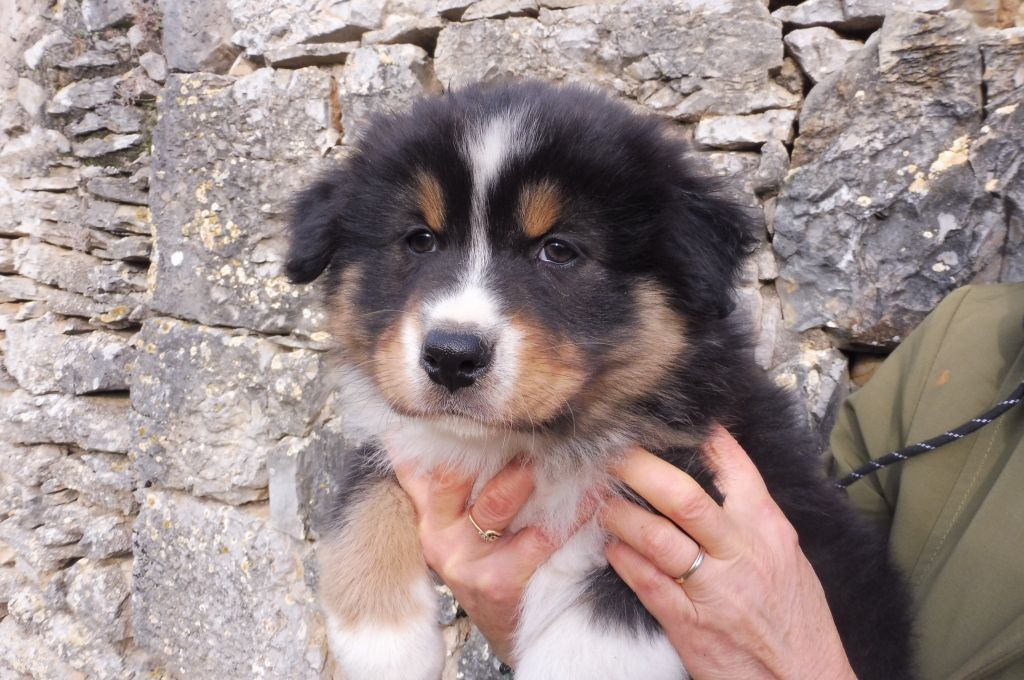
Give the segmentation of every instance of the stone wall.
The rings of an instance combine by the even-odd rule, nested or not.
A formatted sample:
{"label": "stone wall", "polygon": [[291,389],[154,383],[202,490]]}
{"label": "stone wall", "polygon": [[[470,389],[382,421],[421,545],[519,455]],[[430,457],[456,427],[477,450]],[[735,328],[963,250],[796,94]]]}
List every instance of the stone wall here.
{"label": "stone wall", "polygon": [[[660,0],[13,0],[0,5],[0,523],[0,678],[330,678],[330,663],[315,602],[311,550],[348,443],[323,359],[327,339],[309,290],[288,285],[281,272],[287,199],[303,181],[342,154],[373,113],[482,78],[529,76],[593,83],[673,121],[714,173],[732,178],[737,194],[763,217],[763,244],[745,271],[741,300],[760,332],[757,359],[780,382],[802,393],[811,424],[825,432],[836,404],[950,289],[969,282],[1024,280],[1024,11],[1019,0],[807,0],[803,2]],[[448,596],[440,614],[452,652],[445,678],[500,678],[499,666]]]}

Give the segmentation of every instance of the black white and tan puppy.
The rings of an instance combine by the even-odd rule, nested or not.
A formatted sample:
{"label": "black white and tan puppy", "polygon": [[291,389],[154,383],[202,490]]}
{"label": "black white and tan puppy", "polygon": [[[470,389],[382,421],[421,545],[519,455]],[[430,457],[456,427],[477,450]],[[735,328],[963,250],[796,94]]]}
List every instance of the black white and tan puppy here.
{"label": "black white and tan puppy", "polygon": [[[884,540],[857,518],[819,469],[811,437],[797,425],[791,398],[765,377],[752,358],[750,333],[731,311],[735,275],[754,242],[745,216],[687,164],[682,143],[659,121],[587,89],[530,82],[480,85],[419,102],[408,113],[378,117],[350,157],[296,198],[288,272],[296,283],[324,277],[322,288],[338,350],[347,420],[390,448],[372,442],[350,458],[336,523],[320,546],[321,591],[333,653],[348,680],[436,680],[445,661],[431,579],[418,547],[413,509],[390,472],[389,457],[430,469],[446,465],[479,475],[478,488],[517,455],[536,464],[537,490],[512,527],[537,525],[566,536],[584,496],[611,485],[607,469],[629,445],[640,444],[694,476],[721,501],[698,448],[714,422],[725,424],[753,459],[776,500],[799,533],[802,547],[821,579],[851,663],[861,679],[909,678],[907,598],[900,580],[889,564]],[[603,559],[604,534],[593,519],[571,537],[532,579],[525,595],[515,642],[520,680],[585,678],[679,680],[686,671],[656,623]]]}

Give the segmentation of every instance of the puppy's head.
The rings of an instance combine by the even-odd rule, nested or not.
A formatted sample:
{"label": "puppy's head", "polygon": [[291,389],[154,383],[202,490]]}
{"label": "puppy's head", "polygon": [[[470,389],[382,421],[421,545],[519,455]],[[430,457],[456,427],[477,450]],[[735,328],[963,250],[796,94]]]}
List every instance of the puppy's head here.
{"label": "puppy's head", "polygon": [[288,271],[294,282],[308,282],[322,276],[333,331],[348,363],[361,368],[396,413],[446,423],[470,422],[499,429],[532,430],[622,410],[639,402],[687,358],[688,334],[730,312],[733,278],[751,239],[741,215],[686,166],[681,145],[667,133],[664,122],[639,115],[604,96],[582,88],[523,83],[479,86],[419,103],[407,114],[378,118],[347,161],[300,195],[296,203]]}

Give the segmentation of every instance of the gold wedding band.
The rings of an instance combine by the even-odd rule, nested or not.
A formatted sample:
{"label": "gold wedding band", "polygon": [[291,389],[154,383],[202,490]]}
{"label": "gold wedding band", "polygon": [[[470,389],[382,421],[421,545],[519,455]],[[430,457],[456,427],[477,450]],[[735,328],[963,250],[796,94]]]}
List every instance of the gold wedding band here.
{"label": "gold wedding band", "polygon": [[699,550],[697,555],[689,569],[680,576],[674,579],[679,585],[684,585],[685,581],[691,577],[703,564],[706,554],[704,547],[699,545]]}
{"label": "gold wedding band", "polygon": [[481,540],[486,543],[492,543],[499,539],[502,535],[500,531],[482,529],[473,518],[471,513],[467,511],[467,516],[470,522],[477,532]]}

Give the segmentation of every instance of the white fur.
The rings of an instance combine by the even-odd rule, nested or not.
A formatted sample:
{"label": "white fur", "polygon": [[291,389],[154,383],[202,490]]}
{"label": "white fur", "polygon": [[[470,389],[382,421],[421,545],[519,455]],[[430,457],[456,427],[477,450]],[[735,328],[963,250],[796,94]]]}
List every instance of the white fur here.
{"label": "white fur", "polygon": [[688,677],[680,659],[664,635],[647,636],[642,633],[634,634],[601,627],[600,622],[595,623],[589,613],[579,606],[574,606],[563,612],[547,626],[542,633],[521,651],[520,661],[515,670],[516,680],[682,680]]}
{"label": "white fur", "polygon": [[448,323],[472,325],[485,330],[498,326],[502,320],[499,315],[498,306],[492,294],[482,286],[473,283],[459,287],[454,293],[427,304],[425,310],[426,321],[431,325]]}
{"label": "white fur", "polygon": [[[478,476],[473,495],[517,454],[532,457],[537,465],[535,492],[509,528],[513,532],[524,526],[539,526],[556,535],[567,536],[586,497],[605,490],[614,483],[605,468],[630,442],[627,435],[596,440],[551,438],[520,431],[512,432],[486,426],[479,421],[456,416],[428,419],[405,418],[390,411],[368,378],[351,368],[343,392],[351,405],[347,413],[349,425],[360,422],[369,426],[364,432],[386,442],[390,460],[414,462],[424,470],[450,466]],[[603,553],[604,533],[593,518],[581,528],[536,572],[525,592],[516,639],[517,656],[522,660],[516,676],[524,680],[592,678],[651,680],[681,680],[685,673],[676,653],[662,635],[653,637],[593,625],[581,600],[588,574],[607,563]],[[382,645],[401,644],[400,633],[390,632]],[[566,469],[564,461],[572,458],[593,461]],[[422,640],[404,632],[417,645],[424,645]],[[350,403],[356,396],[362,403]]]}
{"label": "white fur", "polygon": [[346,680],[438,680],[443,669],[446,652],[444,642],[436,619],[437,607],[436,593],[427,581],[419,582],[410,594],[424,606],[417,616],[399,625],[383,625],[369,621],[356,626],[343,626],[329,613],[325,619],[331,651]]}

